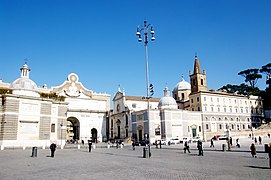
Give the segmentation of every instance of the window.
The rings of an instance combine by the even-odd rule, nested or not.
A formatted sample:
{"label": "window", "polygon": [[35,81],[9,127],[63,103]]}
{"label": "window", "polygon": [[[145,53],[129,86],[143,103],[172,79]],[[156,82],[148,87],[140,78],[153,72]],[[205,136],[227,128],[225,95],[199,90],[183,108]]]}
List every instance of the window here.
{"label": "window", "polygon": [[126,129],[126,139],[128,136],[128,129]]}
{"label": "window", "polygon": [[54,133],[55,131],[55,124],[51,124],[51,132]]}
{"label": "window", "polygon": [[203,79],[201,79],[201,85],[203,85]]}
{"label": "window", "polygon": [[234,125],[232,123],[232,129],[234,129]]}
{"label": "window", "polygon": [[192,82],[195,87],[196,84],[195,79],[193,79]]}
{"label": "window", "polygon": [[184,97],[184,93],[180,94],[182,95],[182,99],[186,98]]}
{"label": "window", "polygon": [[201,132],[201,126],[199,126],[199,132]]}
{"label": "window", "polygon": [[204,101],[206,101],[206,97],[204,97]]}
{"label": "window", "polygon": [[245,125],[243,123],[243,129],[245,129]]}
{"label": "window", "polygon": [[224,112],[226,112],[226,108],[224,108]]}
{"label": "window", "polygon": [[200,100],[198,96],[197,98],[197,102],[201,101]]}
{"label": "window", "polygon": [[213,98],[211,96],[211,102],[213,102]]}
{"label": "window", "polygon": [[205,106],[205,111],[207,111],[207,106]]}
{"label": "window", "polygon": [[191,99],[191,103],[193,103],[193,99]]}
{"label": "window", "polygon": [[212,113],[214,110],[212,106],[211,109]]}
{"label": "window", "polygon": [[219,125],[219,129],[222,129],[222,125],[220,123]]}
{"label": "window", "polygon": [[200,107],[198,107],[198,111],[200,111]]}
{"label": "window", "polygon": [[192,108],[192,111],[194,111],[194,108]]}
{"label": "window", "polygon": [[220,112],[220,107],[218,107],[218,112]]}
{"label": "window", "polygon": [[209,129],[208,124],[206,124],[206,129]]}
{"label": "window", "polygon": [[219,98],[217,98],[217,102],[219,102]]}
{"label": "window", "polygon": [[111,128],[113,128],[113,120],[111,118]]}

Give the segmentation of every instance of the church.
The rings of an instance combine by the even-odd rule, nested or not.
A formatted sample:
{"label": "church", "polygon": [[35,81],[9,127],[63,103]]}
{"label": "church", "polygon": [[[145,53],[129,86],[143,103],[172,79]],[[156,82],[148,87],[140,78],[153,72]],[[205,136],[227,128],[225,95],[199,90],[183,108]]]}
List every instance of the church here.
{"label": "church", "polygon": [[20,147],[24,148],[36,146],[45,148],[49,146],[53,141],[63,148],[66,142],[74,142],[91,140],[97,142],[107,141],[108,137],[108,126],[110,107],[110,95],[103,93],[96,93],[84,87],[80,81],[78,75],[74,73],[69,74],[67,79],[61,85],[49,88],[45,85],[38,87],[35,82],[30,79],[30,70],[26,62],[21,69],[21,73],[20,77],[11,83],[0,81],[0,96],[2,100],[0,108],[0,145],[2,150],[6,147]]}
{"label": "church", "polygon": [[[207,90],[207,79],[205,70],[201,71],[198,57],[195,55],[194,64],[194,69],[192,73],[190,70],[190,83],[186,82],[183,77],[181,81],[174,87],[171,96],[168,86],[164,90],[164,97],[150,99],[150,105],[148,109],[148,102],[140,97],[126,96],[125,93],[118,90],[113,100],[114,104],[114,109],[110,116],[110,138],[126,140],[124,139],[139,141],[143,140],[147,137],[152,144],[155,140],[164,139],[168,141],[175,138],[181,139],[186,138],[192,139],[197,138],[204,140],[208,140],[217,135],[233,135],[242,132],[246,132],[251,133],[253,127],[257,127],[261,124],[261,120],[263,116],[263,109],[261,97],[256,96],[250,96],[240,95],[233,93],[228,93],[224,91]],[[119,107],[122,110],[118,111]]]}

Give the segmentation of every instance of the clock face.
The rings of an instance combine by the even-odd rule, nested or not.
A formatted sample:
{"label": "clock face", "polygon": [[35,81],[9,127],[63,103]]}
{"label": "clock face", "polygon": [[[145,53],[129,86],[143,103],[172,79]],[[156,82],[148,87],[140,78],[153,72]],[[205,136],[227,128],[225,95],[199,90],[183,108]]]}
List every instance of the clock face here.
{"label": "clock face", "polygon": [[117,107],[117,111],[121,110],[120,109],[120,105],[118,103]]}

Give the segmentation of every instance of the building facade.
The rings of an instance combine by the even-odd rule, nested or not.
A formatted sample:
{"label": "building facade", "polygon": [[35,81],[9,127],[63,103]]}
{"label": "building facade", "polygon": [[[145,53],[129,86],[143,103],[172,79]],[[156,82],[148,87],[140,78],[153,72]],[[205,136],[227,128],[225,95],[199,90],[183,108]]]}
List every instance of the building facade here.
{"label": "building facade", "polygon": [[11,83],[0,81],[0,95],[2,102],[0,109],[0,127],[0,144],[2,149],[6,147],[24,147],[35,146],[48,147],[53,141],[63,148],[66,142],[73,142],[91,140],[97,142],[107,141],[109,135],[108,130],[110,106],[110,95],[94,92],[85,88],[79,81],[78,77],[75,73],[71,73],[62,85],[50,88],[45,85],[39,88],[29,77],[30,71],[26,63],[21,69],[21,77]]}
{"label": "building facade", "polygon": [[[132,126],[131,132],[132,130],[131,138],[137,141],[143,140],[147,138],[150,139],[151,143],[158,139],[165,139],[168,141],[173,138],[189,138],[193,139],[199,136],[202,139],[206,140],[211,138],[215,135],[227,135],[245,131],[251,133],[253,127],[257,127],[261,124],[261,120],[263,117],[263,110],[261,97],[255,96],[247,96],[229,93],[223,91],[207,90],[207,84],[206,71],[201,71],[198,58],[196,55],[194,63],[194,69],[192,73],[190,70],[190,83],[186,82],[182,76],[181,82],[177,83],[172,92],[172,98],[170,95],[169,89],[166,87],[164,91],[164,97],[161,98],[156,106],[150,107],[149,112],[146,105],[141,109],[134,109],[132,113],[128,113],[126,120],[125,128],[129,130]],[[118,107],[120,102],[121,102],[125,108],[128,101],[123,97],[119,102],[117,97],[114,100],[114,107]],[[118,127],[116,119],[111,119],[111,134],[115,132],[114,127]],[[118,108],[113,111],[116,112]],[[129,138],[129,133],[127,134]]]}

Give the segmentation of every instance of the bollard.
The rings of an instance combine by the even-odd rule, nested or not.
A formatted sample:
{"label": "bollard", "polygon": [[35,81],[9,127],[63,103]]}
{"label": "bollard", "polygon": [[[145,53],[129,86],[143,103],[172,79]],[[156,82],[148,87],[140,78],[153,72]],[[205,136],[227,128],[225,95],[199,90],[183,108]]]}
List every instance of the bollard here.
{"label": "bollard", "polygon": [[37,157],[37,147],[32,147],[32,156],[30,157]]}
{"label": "bollard", "polygon": [[143,158],[149,158],[149,148],[148,147],[144,147],[143,150]]}
{"label": "bollard", "polygon": [[222,144],[222,151],[225,151],[226,149],[226,144]]}

